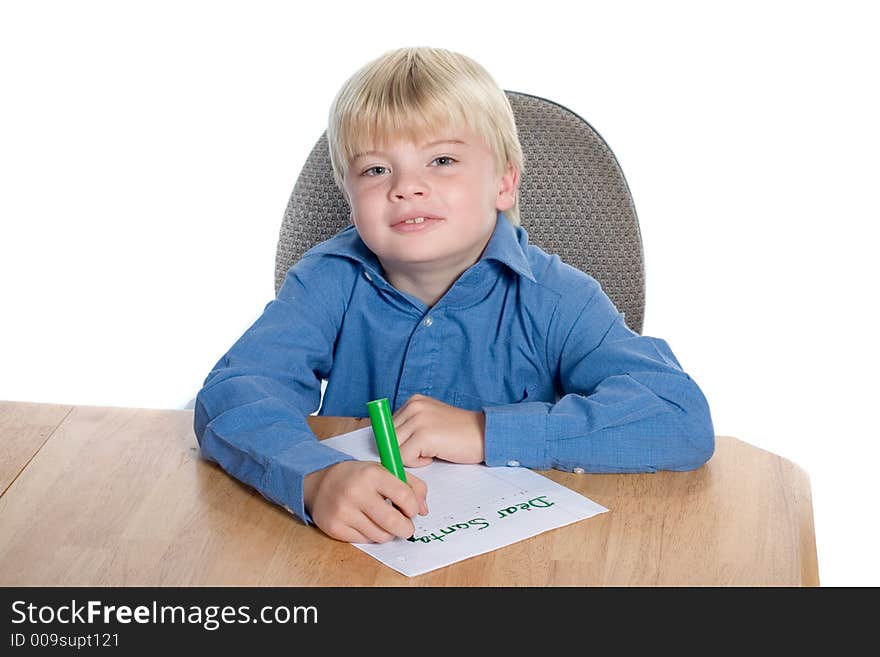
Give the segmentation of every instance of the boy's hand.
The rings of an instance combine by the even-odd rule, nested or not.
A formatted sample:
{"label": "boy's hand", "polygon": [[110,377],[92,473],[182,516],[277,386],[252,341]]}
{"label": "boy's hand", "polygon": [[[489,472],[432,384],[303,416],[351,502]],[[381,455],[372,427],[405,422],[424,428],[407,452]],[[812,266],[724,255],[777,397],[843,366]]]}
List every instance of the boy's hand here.
{"label": "boy's hand", "polygon": [[485,414],[480,411],[471,411],[460,409],[424,395],[416,394],[409,398],[393,417],[403,463],[410,467],[418,467],[430,464],[435,457],[457,463],[482,463],[485,458]]}
{"label": "boy's hand", "polygon": [[[368,543],[384,543],[396,537],[407,538],[412,536],[415,528],[410,518],[417,514],[427,515],[426,495],[427,487],[421,479],[407,473],[407,484],[401,481],[376,462],[345,461],[307,475],[304,481],[304,502],[315,524],[331,537],[347,542]],[[387,502],[386,498],[391,500],[397,508]]]}

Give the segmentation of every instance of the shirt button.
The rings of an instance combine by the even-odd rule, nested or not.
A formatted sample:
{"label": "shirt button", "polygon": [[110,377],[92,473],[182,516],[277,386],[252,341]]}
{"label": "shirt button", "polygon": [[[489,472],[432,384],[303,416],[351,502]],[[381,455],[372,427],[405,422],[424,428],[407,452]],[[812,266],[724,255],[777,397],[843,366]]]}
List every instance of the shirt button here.
{"label": "shirt button", "polygon": [[365,270],[364,273],[365,278],[369,281],[372,282],[372,278],[369,272]]}
{"label": "shirt button", "polygon": [[426,327],[430,327],[433,323],[433,318],[429,316],[423,322]]}
{"label": "shirt button", "polygon": [[585,470],[583,468],[579,467],[575,467],[573,470],[573,473],[578,474],[584,474]]}
{"label": "shirt button", "polygon": [[520,462],[516,460],[509,460],[506,465],[510,467],[516,467],[520,466]]}

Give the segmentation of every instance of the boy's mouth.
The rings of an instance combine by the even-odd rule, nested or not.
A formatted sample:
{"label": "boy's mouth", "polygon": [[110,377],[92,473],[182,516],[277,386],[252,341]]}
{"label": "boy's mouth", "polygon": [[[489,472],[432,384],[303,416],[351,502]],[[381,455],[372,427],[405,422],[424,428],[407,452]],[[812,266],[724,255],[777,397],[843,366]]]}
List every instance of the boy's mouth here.
{"label": "boy's mouth", "polygon": [[402,232],[413,232],[420,231],[443,221],[443,219],[427,215],[421,216],[413,216],[401,218],[398,222],[392,225],[392,229]]}

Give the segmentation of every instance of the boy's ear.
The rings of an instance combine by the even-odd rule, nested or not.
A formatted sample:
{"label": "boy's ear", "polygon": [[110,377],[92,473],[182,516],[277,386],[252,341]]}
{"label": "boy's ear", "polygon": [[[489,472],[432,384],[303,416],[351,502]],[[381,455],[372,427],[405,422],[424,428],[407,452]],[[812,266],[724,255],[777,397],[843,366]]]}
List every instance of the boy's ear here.
{"label": "boy's ear", "polygon": [[500,181],[498,195],[496,199],[496,209],[502,211],[509,210],[515,204],[516,196],[516,191],[519,181],[519,171],[512,163],[508,162]]}

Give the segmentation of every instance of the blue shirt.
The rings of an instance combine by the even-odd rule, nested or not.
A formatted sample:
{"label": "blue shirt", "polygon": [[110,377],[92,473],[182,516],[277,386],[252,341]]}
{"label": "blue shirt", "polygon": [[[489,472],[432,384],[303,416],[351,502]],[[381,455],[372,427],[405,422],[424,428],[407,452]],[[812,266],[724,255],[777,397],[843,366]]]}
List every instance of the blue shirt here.
{"label": "blue shirt", "polygon": [[[387,396],[394,412],[417,392],[460,408],[485,412],[485,464],[583,472],[622,473],[696,469],[708,460],[714,452],[714,432],[708,405],[698,386],[683,370],[665,340],[639,335],[630,330],[596,280],[529,243],[525,228],[513,226],[501,212],[481,260],[465,271],[433,307],[393,287],[385,278],[380,263],[351,226],[310,250],[289,270],[275,299],[214,367],[196,398],[194,424],[202,455],[307,522],[311,521],[303,505],[303,479],[307,474],[351,458],[317,441],[305,418],[320,407],[319,415],[366,417],[368,401]],[[328,384],[321,402],[321,380]]]}

